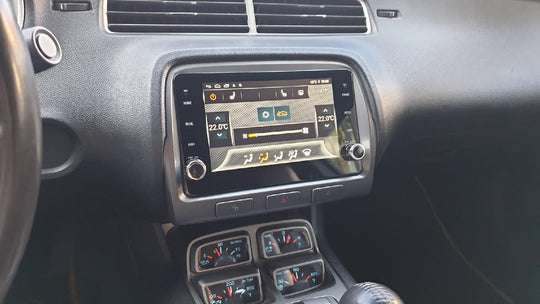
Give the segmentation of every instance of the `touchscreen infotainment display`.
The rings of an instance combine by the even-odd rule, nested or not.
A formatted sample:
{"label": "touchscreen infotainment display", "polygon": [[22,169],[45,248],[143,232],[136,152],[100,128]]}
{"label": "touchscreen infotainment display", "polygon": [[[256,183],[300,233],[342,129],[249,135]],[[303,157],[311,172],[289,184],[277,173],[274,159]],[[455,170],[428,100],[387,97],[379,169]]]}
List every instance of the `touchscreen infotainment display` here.
{"label": "touchscreen infotainment display", "polygon": [[202,83],[202,89],[211,167],[212,172],[226,171],[247,168],[340,157],[340,147],[338,139],[332,78],[306,79]]}

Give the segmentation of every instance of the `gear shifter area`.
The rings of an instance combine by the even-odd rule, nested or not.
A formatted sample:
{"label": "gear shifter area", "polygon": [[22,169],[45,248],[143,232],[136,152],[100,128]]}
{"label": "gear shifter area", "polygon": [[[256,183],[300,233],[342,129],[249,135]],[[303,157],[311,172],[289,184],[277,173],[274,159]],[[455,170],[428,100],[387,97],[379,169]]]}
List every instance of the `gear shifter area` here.
{"label": "gear shifter area", "polygon": [[[403,302],[397,294],[389,288],[381,284],[370,282],[366,282],[362,283],[359,283],[351,287],[343,296],[339,302],[339,304],[403,304]],[[294,304],[338,304],[334,297],[320,297],[318,298],[308,299],[293,303]]]}
{"label": "gear shifter area", "polygon": [[389,288],[381,284],[369,282],[365,282],[357,284],[352,287],[344,294],[339,303],[340,304],[403,304],[403,302],[397,294]]}

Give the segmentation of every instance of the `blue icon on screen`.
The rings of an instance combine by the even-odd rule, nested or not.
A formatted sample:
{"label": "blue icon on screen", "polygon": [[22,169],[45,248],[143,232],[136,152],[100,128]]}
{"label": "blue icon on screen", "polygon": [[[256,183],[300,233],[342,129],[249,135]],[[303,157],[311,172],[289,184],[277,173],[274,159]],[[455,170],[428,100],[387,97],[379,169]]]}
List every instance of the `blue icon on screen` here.
{"label": "blue icon on screen", "polygon": [[274,111],[273,107],[261,107],[257,109],[258,113],[258,118],[259,122],[265,122],[274,121]]}

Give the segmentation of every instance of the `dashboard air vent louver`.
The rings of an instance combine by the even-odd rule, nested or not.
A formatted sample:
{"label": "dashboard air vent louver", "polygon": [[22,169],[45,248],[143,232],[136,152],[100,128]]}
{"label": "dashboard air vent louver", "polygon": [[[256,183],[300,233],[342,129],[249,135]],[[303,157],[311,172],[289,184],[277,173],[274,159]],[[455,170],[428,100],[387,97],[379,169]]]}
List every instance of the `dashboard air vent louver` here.
{"label": "dashboard air vent louver", "polygon": [[109,30],[113,32],[150,32],[173,33],[247,33],[249,29],[247,21],[245,0],[206,0],[200,1],[178,0],[108,0],[106,12]]}
{"label": "dashboard air vent louver", "polygon": [[258,33],[368,33],[367,20],[364,7],[358,0],[253,0]]}

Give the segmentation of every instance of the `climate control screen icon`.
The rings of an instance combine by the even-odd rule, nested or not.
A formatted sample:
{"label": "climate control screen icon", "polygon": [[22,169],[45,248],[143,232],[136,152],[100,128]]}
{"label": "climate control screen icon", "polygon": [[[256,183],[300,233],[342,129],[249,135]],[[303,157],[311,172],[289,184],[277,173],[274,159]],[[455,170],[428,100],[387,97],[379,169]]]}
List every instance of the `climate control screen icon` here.
{"label": "climate control screen icon", "polygon": [[267,153],[260,153],[259,157],[258,160],[259,158],[259,163],[262,164],[268,161],[269,157],[269,152],[265,152]]}
{"label": "climate control screen icon", "polygon": [[305,157],[309,157],[311,154],[312,150],[308,148],[304,149],[303,148],[302,153],[303,153]]}
{"label": "climate control screen icon", "polygon": [[274,162],[277,162],[283,159],[283,153],[284,155],[283,151],[279,151],[281,152],[279,154],[275,154],[274,157]]}
{"label": "climate control screen icon", "polygon": [[274,121],[274,111],[273,107],[261,107],[257,109],[258,115],[258,121],[261,122],[267,122]]}
{"label": "climate control screen icon", "polygon": [[253,160],[253,154],[251,153],[248,155],[244,155],[244,165],[246,165],[252,162]]}
{"label": "climate control screen icon", "polygon": [[292,160],[297,158],[298,154],[298,150],[294,149],[296,150],[290,150],[288,154],[289,160]]}
{"label": "climate control screen icon", "polygon": [[278,120],[290,120],[291,118],[290,107],[288,106],[276,106],[275,108],[274,106],[275,114],[275,119]]}

